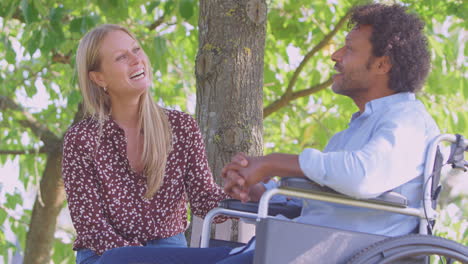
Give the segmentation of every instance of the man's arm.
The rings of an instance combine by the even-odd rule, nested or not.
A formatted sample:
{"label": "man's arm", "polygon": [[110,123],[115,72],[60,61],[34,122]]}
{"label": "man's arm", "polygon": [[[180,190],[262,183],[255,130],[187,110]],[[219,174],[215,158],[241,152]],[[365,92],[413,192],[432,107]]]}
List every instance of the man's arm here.
{"label": "man's arm", "polygon": [[278,153],[274,153],[266,156],[254,157],[248,157],[243,154],[239,154],[234,156],[231,163],[224,167],[222,174],[225,179],[225,191],[232,196],[244,201],[258,201],[265,190],[265,187],[259,182],[267,182],[272,176],[289,177],[305,177],[299,165],[298,156],[296,155]]}

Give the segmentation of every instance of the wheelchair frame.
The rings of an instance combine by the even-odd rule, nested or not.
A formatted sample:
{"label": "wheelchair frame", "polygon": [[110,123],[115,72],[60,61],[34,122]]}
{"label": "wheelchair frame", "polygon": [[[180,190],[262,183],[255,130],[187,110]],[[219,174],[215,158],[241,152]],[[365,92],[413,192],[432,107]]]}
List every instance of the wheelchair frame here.
{"label": "wheelchair frame", "polygon": [[[214,217],[221,214],[237,217],[251,219],[256,219],[257,225],[267,219],[271,218],[268,214],[269,203],[272,197],[279,194],[289,196],[353,206],[386,211],[401,214],[420,217],[419,234],[424,236],[413,235],[385,239],[385,237],[377,238],[373,243],[378,240],[382,240],[369,247],[371,249],[382,248],[381,244],[388,240],[393,241],[398,240],[397,246],[401,248],[405,246],[405,237],[407,237],[408,245],[413,241],[418,241],[422,239],[421,245],[426,245],[424,241],[428,244],[425,248],[432,248],[432,252],[444,255],[450,258],[461,258],[464,262],[468,263],[468,248],[455,242],[437,237],[426,236],[432,229],[433,223],[438,214],[433,206],[434,199],[433,182],[432,183],[435,168],[436,158],[440,143],[445,142],[452,143],[451,147],[453,155],[453,147],[455,143],[464,144],[465,148],[463,151],[468,151],[468,139],[458,139],[457,135],[447,134],[441,134],[432,141],[426,153],[424,172],[424,188],[423,203],[420,208],[413,208],[405,207],[399,204],[386,205],[375,201],[354,199],[346,196],[327,193],[320,191],[311,192],[307,190],[298,190],[283,185],[278,188],[269,190],[264,193],[259,202],[258,213],[252,213],[218,207],[210,211],[204,219],[200,247],[208,247],[211,230],[211,223]],[[350,260],[362,259],[362,252]],[[417,246],[410,252],[403,251],[407,254],[419,251]],[[452,247],[453,251],[457,250],[462,253],[450,253]],[[448,244],[448,248],[441,250],[444,244]],[[441,245],[439,251],[437,245]],[[255,263],[259,263],[257,257]],[[434,184],[438,185],[440,183],[436,182]]]}

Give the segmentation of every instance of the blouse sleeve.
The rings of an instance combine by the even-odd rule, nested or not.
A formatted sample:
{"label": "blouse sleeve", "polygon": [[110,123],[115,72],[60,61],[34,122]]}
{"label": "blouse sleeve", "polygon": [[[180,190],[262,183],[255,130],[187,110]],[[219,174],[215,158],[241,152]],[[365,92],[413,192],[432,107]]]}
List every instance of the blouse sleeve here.
{"label": "blouse sleeve", "polygon": [[67,197],[68,204],[72,220],[82,245],[87,248],[101,255],[107,250],[118,247],[142,245],[135,239],[131,241],[116,233],[103,211],[102,200],[98,191],[99,186],[97,181],[94,176],[96,172],[94,166],[92,156],[92,142],[76,132],[68,131],[64,140],[62,168],[62,176]]}
{"label": "blouse sleeve", "polygon": [[[185,184],[192,211],[194,214],[203,218],[208,212],[210,210],[218,206],[219,201],[230,198],[223,189],[216,184],[213,178],[207,159],[204,145],[201,133],[195,120],[191,116],[186,115],[185,125],[189,131],[188,134],[188,141],[189,142],[187,149],[188,163]],[[217,222],[225,219],[223,218],[216,218]]]}

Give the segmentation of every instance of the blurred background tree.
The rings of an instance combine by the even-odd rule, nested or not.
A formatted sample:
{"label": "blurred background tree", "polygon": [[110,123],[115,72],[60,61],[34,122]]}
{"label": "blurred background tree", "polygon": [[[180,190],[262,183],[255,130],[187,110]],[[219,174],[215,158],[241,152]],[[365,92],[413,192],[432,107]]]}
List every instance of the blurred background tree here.
{"label": "blurred background tree", "polygon": [[[74,263],[74,253],[71,249],[74,231],[56,225],[58,215],[66,205],[60,174],[62,138],[67,128],[80,117],[81,96],[77,87],[74,70],[75,52],[80,38],[95,25],[103,23],[117,23],[127,27],[136,34],[150,58],[154,71],[154,99],[164,105],[194,114],[196,98],[195,60],[199,48],[198,37],[199,8],[197,0],[102,0],[98,1],[2,0],[0,7],[0,165],[13,160],[20,165],[18,180],[22,183],[11,189],[6,183],[14,175],[0,175],[0,257],[8,264],[13,254],[24,256],[25,263]],[[266,2],[268,7],[264,53],[263,94],[263,153],[276,151],[298,153],[305,147],[323,148],[332,134],[345,128],[351,114],[357,110],[350,99],[335,94],[328,89],[334,64],[330,59],[331,53],[341,46],[348,29],[344,17],[351,6],[360,1],[332,0],[277,0]],[[468,111],[467,60],[467,23],[463,17],[468,13],[467,4],[460,0],[434,1],[400,0],[425,21],[432,57],[432,70],[424,89],[418,95],[440,126],[442,132],[467,134]],[[449,190],[443,199],[441,219],[438,224],[439,234],[468,245],[468,197],[463,188],[456,188],[467,181],[453,176],[445,180]],[[13,233],[16,240],[7,237],[6,233]]]}

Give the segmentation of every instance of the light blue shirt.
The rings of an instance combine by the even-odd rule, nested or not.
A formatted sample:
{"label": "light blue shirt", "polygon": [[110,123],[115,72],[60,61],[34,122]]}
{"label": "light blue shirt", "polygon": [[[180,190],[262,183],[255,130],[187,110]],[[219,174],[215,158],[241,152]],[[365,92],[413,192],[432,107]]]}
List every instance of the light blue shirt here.
{"label": "light blue shirt", "polygon": [[[408,198],[409,206],[419,208],[422,197],[424,160],[427,147],[431,140],[439,134],[439,129],[420,101],[416,99],[414,93],[399,93],[368,102],[365,106],[365,111],[361,114],[355,112],[349,124],[349,128],[334,135],[323,152],[315,149],[305,149],[299,156],[299,163],[302,170],[307,177],[319,184],[327,186],[341,193],[357,198],[371,198],[376,197],[386,191],[392,190],[401,194]],[[395,236],[409,233],[415,229],[418,223],[418,218],[394,213],[309,200],[304,200],[302,214],[296,221],[343,229],[390,236]]]}
{"label": "light blue shirt", "polygon": [[[357,198],[374,198],[387,191],[392,190],[407,197],[409,207],[420,207],[422,199],[424,161],[427,147],[432,139],[440,133],[438,127],[421,102],[416,99],[414,93],[400,93],[371,101],[366,104],[364,114],[355,113],[352,117],[349,128],[334,135],[323,152],[315,149],[305,149],[299,156],[299,164],[306,177],[320,184],[325,185],[341,193]],[[417,227],[419,220],[415,217],[381,211],[310,200],[303,200],[303,209],[300,217],[293,219],[299,222],[388,236],[397,236],[410,233]],[[255,239],[251,239],[247,246],[232,249],[231,254],[253,250],[255,246]],[[298,200],[288,200],[282,195],[273,196],[272,202],[297,204]],[[263,185],[268,189],[276,188],[277,184],[273,180]],[[281,216],[277,218],[286,218]]]}

